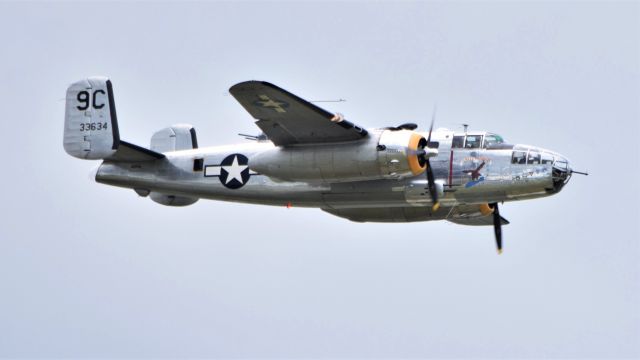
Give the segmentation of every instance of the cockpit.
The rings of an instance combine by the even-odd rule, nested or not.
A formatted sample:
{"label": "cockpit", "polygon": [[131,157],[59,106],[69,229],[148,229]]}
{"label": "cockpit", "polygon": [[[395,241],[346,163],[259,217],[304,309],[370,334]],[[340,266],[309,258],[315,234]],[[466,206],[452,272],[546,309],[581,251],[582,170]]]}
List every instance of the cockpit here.
{"label": "cockpit", "polygon": [[530,166],[534,165],[541,166],[538,170],[539,172],[544,164],[547,170],[550,166],[553,188],[549,191],[558,192],[568,182],[573,172],[570,167],[567,159],[560,155],[551,151],[527,145],[515,145],[507,144],[502,136],[494,133],[486,132],[467,132],[463,133],[454,133],[451,145],[451,149],[469,150],[472,155],[476,149],[481,150],[511,150],[509,162],[513,171],[521,171],[517,169],[523,169],[527,171],[536,171]]}
{"label": "cockpit", "polygon": [[513,148],[511,159],[511,164],[516,166],[521,165],[551,165],[552,178],[553,182],[553,188],[555,192],[560,191],[565,184],[569,181],[572,172],[567,159],[560,155],[547,150],[537,148],[530,146],[522,145],[518,145]]}
{"label": "cockpit", "polygon": [[454,134],[452,142],[452,148],[469,149],[508,149],[513,148],[513,145],[506,144],[503,137],[497,134],[485,132],[483,133]]}

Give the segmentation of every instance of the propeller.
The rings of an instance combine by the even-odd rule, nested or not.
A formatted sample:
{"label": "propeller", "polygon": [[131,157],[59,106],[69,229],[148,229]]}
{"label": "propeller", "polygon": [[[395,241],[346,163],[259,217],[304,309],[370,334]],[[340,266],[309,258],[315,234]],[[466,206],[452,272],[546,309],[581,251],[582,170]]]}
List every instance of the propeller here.
{"label": "propeller", "polygon": [[[432,211],[436,211],[440,208],[440,203],[438,199],[438,195],[432,168],[430,164],[429,156],[427,156],[427,151],[423,149],[417,154],[424,159],[426,166],[427,189],[433,202]],[[501,226],[503,220],[499,212],[498,202],[489,204],[489,205],[493,210],[493,221],[496,243],[498,254],[502,254],[502,233]],[[430,142],[434,124],[435,123],[436,107],[434,107],[432,118],[426,142],[425,148],[428,148]],[[474,170],[464,171],[476,178],[479,177],[479,172],[485,165],[484,161]]]}
{"label": "propeller", "polygon": [[[426,172],[425,170],[427,180],[428,190],[432,200],[432,211],[434,212],[438,210],[440,206],[440,203],[438,199],[438,195],[432,168],[430,164],[429,157],[423,155],[426,165]],[[433,128],[435,120],[436,111],[436,107],[434,106],[433,114],[425,147],[428,147],[430,143]]]}
{"label": "propeller", "polygon": [[502,219],[499,212],[499,208],[497,203],[492,203],[488,205],[493,209],[493,221],[496,243],[498,254],[502,254],[502,234],[501,229]]}

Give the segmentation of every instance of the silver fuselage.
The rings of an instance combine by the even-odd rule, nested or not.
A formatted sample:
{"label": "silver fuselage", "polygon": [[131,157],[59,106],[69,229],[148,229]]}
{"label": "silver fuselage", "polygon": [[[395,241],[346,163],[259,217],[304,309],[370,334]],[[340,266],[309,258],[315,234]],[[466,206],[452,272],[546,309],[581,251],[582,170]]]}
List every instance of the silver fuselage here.
{"label": "silver fuselage", "polygon": [[[169,152],[164,153],[165,158],[152,162],[138,162],[134,163],[105,161],[96,172],[96,182],[133,189],[141,195],[160,194],[198,199],[209,199],[268,205],[327,208],[331,209],[424,206],[431,206],[431,200],[427,191],[425,174],[383,179],[330,182],[321,179],[298,181],[275,178],[253,171],[242,187],[233,189],[224,185],[219,176],[208,176],[209,167],[220,166],[221,162],[231,154],[242,154],[248,158],[248,165],[251,170],[252,160],[275,149],[271,141],[254,141],[246,143]],[[439,142],[438,154],[430,160],[441,194],[440,198],[443,207],[513,201],[548,196],[558,192],[569,179],[571,173],[567,159],[554,152],[526,145],[517,145],[500,149],[452,147],[453,132],[448,130],[438,130],[433,133],[433,141]],[[294,158],[306,160],[308,172],[319,166],[314,156],[323,153],[323,147],[331,147],[335,161],[342,159],[339,144],[293,147],[282,150],[294,153],[286,159]],[[343,158],[354,158],[353,148],[345,144]],[[194,167],[194,162],[202,158],[199,168]],[[524,161],[517,156],[525,155]]]}

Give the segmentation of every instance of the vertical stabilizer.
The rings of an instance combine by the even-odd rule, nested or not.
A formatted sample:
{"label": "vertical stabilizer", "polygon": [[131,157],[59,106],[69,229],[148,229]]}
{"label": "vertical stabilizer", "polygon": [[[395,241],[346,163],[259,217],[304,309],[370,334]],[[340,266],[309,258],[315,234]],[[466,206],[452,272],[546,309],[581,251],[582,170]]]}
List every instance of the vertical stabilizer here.
{"label": "vertical stabilizer", "polygon": [[196,132],[194,126],[187,124],[177,124],[160,130],[153,134],[150,145],[151,150],[162,153],[173,151],[197,149],[198,148]]}
{"label": "vertical stabilizer", "polygon": [[103,159],[112,156],[120,146],[120,141],[112,85],[110,79],[103,77],[91,77],[74,83],[68,87],[66,95],[65,123],[64,132],[64,149],[69,155],[83,159]]}

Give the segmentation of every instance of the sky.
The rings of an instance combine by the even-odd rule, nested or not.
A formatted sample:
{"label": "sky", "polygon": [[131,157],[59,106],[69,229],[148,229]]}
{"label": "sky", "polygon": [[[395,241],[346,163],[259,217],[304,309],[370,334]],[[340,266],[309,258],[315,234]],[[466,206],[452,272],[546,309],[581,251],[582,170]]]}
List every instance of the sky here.
{"label": "sky", "polygon": [[[197,2],[193,3],[151,2],[1,2],[0,9],[0,126],[3,169],[0,184],[4,190],[0,216],[0,357],[164,358],[187,357],[232,358],[608,358],[640,358],[640,220],[638,182],[640,175],[640,5],[636,2],[459,2]],[[309,100],[344,98],[346,102],[324,104],[362,126],[375,127],[415,122],[427,127],[434,102],[438,105],[437,125],[461,131],[461,123],[500,134],[512,143],[524,143],[551,149],[568,157],[574,169],[590,172],[588,177],[575,176],[562,192],[552,197],[504,204],[500,213],[512,223],[503,228],[505,253],[497,257],[491,227],[466,227],[446,222],[399,224],[356,224],[313,209],[258,206],[202,200],[186,208],[163,207],[128,190],[96,184],[88,175],[99,162],[74,159],[62,150],[65,88],[72,82],[93,75],[107,75],[113,80],[121,138],[146,147],[153,132],[174,123],[194,124],[201,146],[242,142],[236,133],[258,133],[252,119],[227,92],[234,83],[252,79],[269,81]]]}

